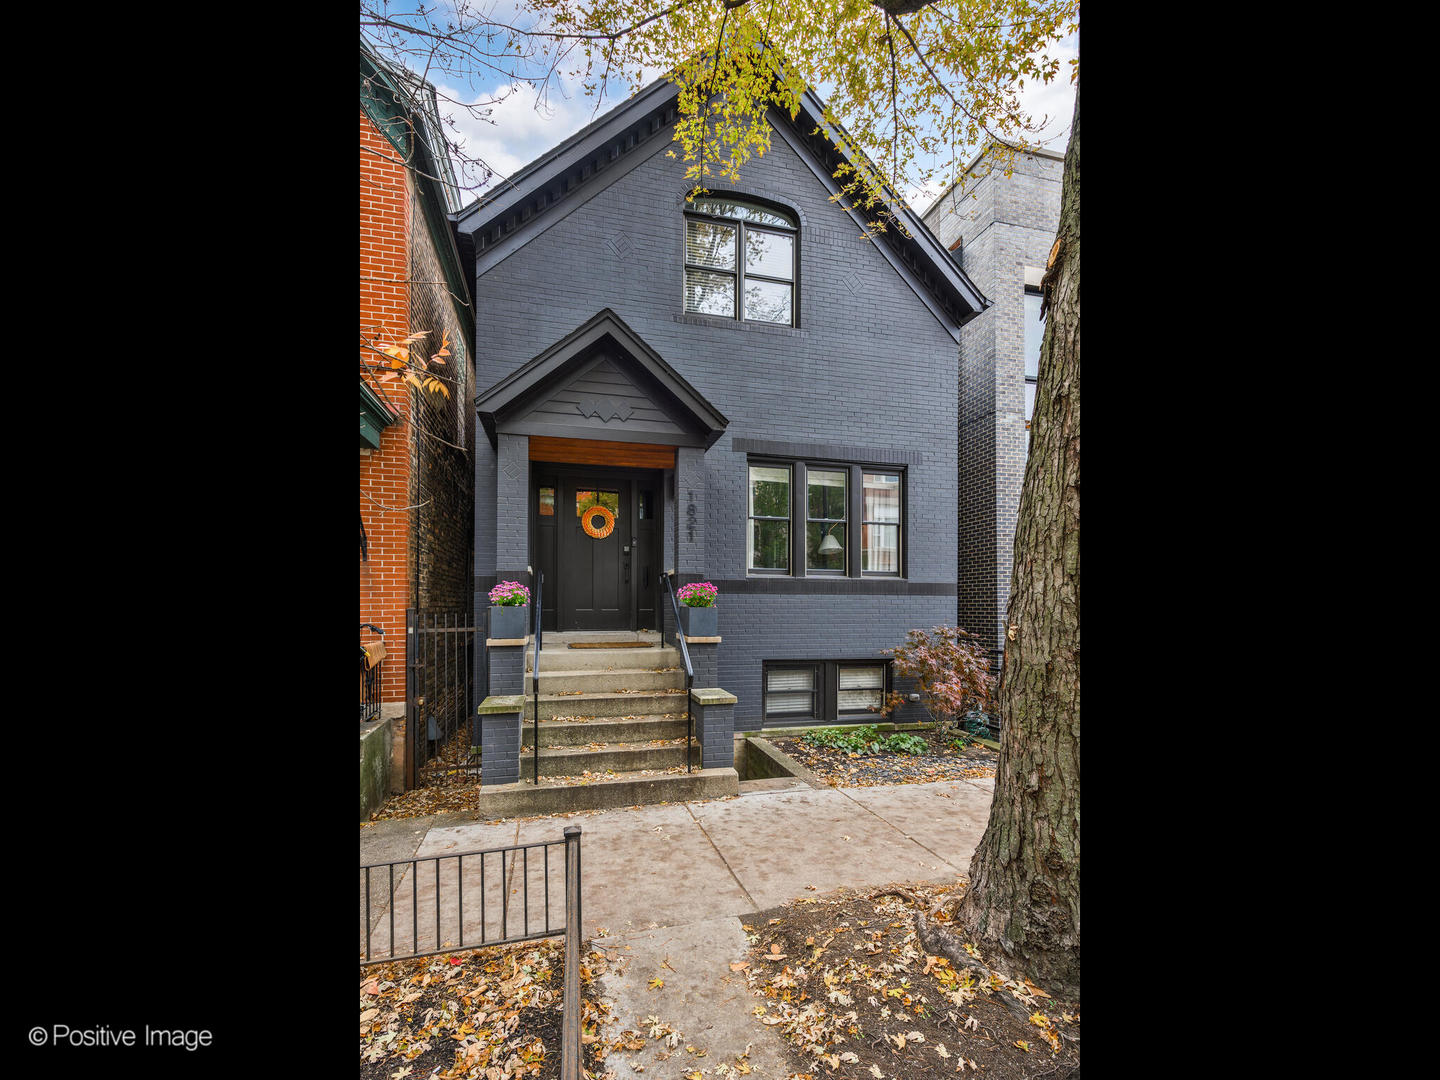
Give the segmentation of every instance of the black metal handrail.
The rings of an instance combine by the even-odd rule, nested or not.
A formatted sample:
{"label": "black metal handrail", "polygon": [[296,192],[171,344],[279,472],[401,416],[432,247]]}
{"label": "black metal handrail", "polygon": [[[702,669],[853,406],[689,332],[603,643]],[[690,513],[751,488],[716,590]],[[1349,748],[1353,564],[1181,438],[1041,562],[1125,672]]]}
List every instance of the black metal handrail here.
{"label": "black metal handrail", "polygon": [[534,638],[535,644],[533,666],[532,687],[534,708],[532,721],[533,725],[533,783],[538,787],[539,779],[539,696],[538,687],[543,639],[543,573],[537,571],[533,615]]}
{"label": "black metal handrail", "polygon": [[[379,716],[381,711],[380,694],[381,679],[380,670],[384,659],[372,666],[367,665],[366,650],[362,644],[361,661],[361,687],[360,720],[362,724]],[[384,631],[372,623],[360,623],[361,631],[368,629],[384,639]]]}
{"label": "black metal handrail", "polygon": [[[661,573],[660,578],[668,593],[676,624],[676,639],[680,646],[686,677],[687,725],[686,760],[686,773],[691,772],[691,761],[693,741],[693,704],[692,693],[694,677],[693,667],[681,625],[678,600],[668,573]],[[661,630],[663,643],[664,628],[662,624]]]}

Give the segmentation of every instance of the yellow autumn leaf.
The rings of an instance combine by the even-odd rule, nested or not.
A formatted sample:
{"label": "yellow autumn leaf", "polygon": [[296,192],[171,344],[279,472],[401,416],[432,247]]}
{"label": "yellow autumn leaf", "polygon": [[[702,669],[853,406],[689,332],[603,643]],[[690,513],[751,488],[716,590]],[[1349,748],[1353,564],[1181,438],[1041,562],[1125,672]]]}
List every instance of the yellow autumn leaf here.
{"label": "yellow autumn leaf", "polygon": [[663,979],[656,977],[652,977],[648,984],[649,988],[653,990],[662,988],[665,985]]}

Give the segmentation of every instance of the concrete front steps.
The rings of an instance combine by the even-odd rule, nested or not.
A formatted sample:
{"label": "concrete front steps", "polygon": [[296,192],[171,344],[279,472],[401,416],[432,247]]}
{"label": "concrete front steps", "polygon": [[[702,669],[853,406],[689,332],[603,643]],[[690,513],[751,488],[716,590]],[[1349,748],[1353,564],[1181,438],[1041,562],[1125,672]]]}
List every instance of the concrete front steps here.
{"label": "concrete front steps", "polygon": [[[535,710],[533,646],[526,653],[520,783],[481,788],[480,813],[488,818],[600,809],[738,795],[739,779],[735,768],[701,769],[698,740],[690,749],[691,772],[686,773],[687,697],[682,662],[678,649],[662,645],[656,631],[547,634],[539,674],[539,786],[531,780],[534,768]],[[645,648],[604,648],[605,642],[647,641]],[[602,645],[597,648],[569,649],[571,640]]]}
{"label": "concrete front steps", "polygon": [[519,783],[482,787],[479,797],[479,817],[493,819],[686,801],[739,795],[738,772],[733,768],[695,769],[690,773],[619,773],[607,776],[555,778],[542,775],[538,787],[530,781],[532,763],[528,755],[522,758],[522,775],[526,778]]}

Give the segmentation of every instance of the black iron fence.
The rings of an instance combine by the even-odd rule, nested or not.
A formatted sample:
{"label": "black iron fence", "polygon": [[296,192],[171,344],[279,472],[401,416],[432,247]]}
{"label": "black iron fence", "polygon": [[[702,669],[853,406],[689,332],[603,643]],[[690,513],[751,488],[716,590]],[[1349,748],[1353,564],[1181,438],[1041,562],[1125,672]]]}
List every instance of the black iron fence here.
{"label": "black iron fence", "polygon": [[580,826],[565,827],[562,840],[363,865],[361,869],[362,911],[361,965],[559,936],[565,939],[562,1080],[580,1080],[580,1024],[581,867]]}
{"label": "black iron fence", "polygon": [[[381,709],[380,694],[382,667],[385,654],[384,641],[370,646],[361,645],[360,666],[360,722],[363,724],[378,717]],[[360,627],[362,632],[368,629],[383,639],[384,631],[372,624],[362,623]]]}
{"label": "black iron fence", "polygon": [[480,740],[475,708],[478,703],[473,684],[475,649],[483,647],[472,612],[438,612],[408,609],[406,616],[406,789],[458,779],[480,781]]}

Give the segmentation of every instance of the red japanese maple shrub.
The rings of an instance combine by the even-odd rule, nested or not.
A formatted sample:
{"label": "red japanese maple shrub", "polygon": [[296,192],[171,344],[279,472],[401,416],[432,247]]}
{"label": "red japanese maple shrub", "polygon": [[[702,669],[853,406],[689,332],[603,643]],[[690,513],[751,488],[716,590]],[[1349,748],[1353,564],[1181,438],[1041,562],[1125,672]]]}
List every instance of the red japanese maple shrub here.
{"label": "red japanese maple shrub", "polygon": [[[990,674],[990,662],[976,636],[953,626],[937,626],[928,632],[916,629],[909,630],[905,646],[882,651],[893,656],[897,675],[915,678],[924,705],[939,725],[942,733],[947,733],[967,710],[987,706],[995,688],[995,677]],[[906,700],[906,695],[892,691],[878,712],[887,719]]]}

